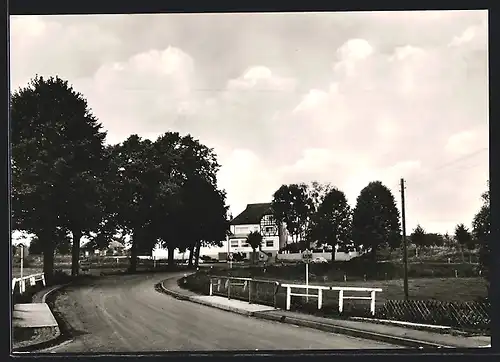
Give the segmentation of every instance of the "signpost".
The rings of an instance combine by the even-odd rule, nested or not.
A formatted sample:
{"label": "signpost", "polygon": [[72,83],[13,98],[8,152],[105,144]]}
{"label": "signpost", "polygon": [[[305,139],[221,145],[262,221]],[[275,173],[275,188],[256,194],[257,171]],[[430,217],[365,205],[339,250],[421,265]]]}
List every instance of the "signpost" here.
{"label": "signpost", "polygon": [[229,267],[232,268],[233,253],[231,251],[229,254],[228,252]]}
{"label": "signpost", "polygon": [[23,278],[23,274],[24,256],[24,245],[22,244],[20,244],[20,266],[21,270],[20,271],[20,275],[21,279]]}
{"label": "signpost", "polygon": [[308,302],[308,294],[309,268],[309,264],[312,258],[312,253],[310,250],[306,249],[302,254],[302,259],[305,264],[305,271],[306,291],[306,302]]}

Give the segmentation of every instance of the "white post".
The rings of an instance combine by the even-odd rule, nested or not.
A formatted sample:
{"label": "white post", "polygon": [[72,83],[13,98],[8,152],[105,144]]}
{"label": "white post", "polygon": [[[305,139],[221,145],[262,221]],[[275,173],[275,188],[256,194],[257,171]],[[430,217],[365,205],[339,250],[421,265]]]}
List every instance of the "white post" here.
{"label": "white post", "polygon": [[319,311],[322,307],[322,289],[318,289],[318,309]]}
{"label": "white post", "polygon": [[20,284],[20,290],[21,294],[24,293],[26,288],[25,287],[25,280],[23,279],[21,279]]}
{"label": "white post", "polygon": [[21,280],[23,277],[23,264],[24,254],[23,249],[24,251],[24,247],[21,243],[20,245],[20,256],[21,258],[20,263],[21,267],[20,274]]}
{"label": "white post", "polygon": [[339,292],[339,313],[342,313],[343,309],[343,292],[345,291],[341,290]]}
{"label": "white post", "polygon": [[42,275],[42,282],[44,286],[46,286],[45,277],[43,273]]}
{"label": "white post", "polygon": [[375,314],[375,303],[376,291],[372,290],[374,291],[371,291],[371,299],[370,310],[372,315],[374,316]]}
{"label": "white post", "polygon": [[305,266],[305,270],[306,276],[305,275],[306,283],[306,301],[307,303],[309,299],[308,296],[308,285],[309,280],[308,276],[309,274],[308,265],[310,265],[306,262]]}
{"label": "white post", "polygon": [[286,303],[286,310],[290,310],[291,298],[291,290],[290,286],[287,286],[287,290]]}
{"label": "white post", "polygon": [[156,258],[154,254],[153,256],[153,266],[155,270],[156,268]]}
{"label": "white post", "polygon": [[213,284],[211,278],[210,280],[209,295],[212,296],[213,294]]}

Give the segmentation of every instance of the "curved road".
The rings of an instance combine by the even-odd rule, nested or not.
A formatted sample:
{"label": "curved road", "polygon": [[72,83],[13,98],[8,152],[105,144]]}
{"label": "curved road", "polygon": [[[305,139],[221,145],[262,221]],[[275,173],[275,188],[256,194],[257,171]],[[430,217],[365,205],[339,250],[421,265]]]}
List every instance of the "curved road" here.
{"label": "curved road", "polygon": [[97,279],[87,285],[69,287],[56,298],[56,306],[76,333],[75,338],[70,343],[50,349],[46,352],[103,352],[184,351],[247,350],[324,349],[396,348],[387,344],[359,339],[281,323],[252,318],[176,299],[154,290],[154,284],[172,275],[163,273],[150,275],[110,276]]}

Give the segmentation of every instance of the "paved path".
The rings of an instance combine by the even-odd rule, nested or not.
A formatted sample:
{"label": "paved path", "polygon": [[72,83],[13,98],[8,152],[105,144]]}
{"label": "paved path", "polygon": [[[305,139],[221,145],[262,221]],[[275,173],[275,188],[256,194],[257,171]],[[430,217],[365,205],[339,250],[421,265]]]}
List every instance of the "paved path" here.
{"label": "paved path", "polygon": [[46,303],[31,303],[27,304],[18,304],[14,305],[13,318],[13,326],[20,328],[34,328],[53,327],[57,327],[58,325],[50,309]]}
{"label": "paved path", "polygon": [[117,352],[172,351],[256,350],[338,349],[397,348],[387,344],[323,332],[316,330],[248,317],[176,299],[154,290],[154,284],[172,275],[163,273],[154,275],[112,276],[94,280],[91,285],[70,287],[56,300],[56,306],[61,306],[64,317],[76,331],[77,335],[74,341],[54,349],[49,352]]}

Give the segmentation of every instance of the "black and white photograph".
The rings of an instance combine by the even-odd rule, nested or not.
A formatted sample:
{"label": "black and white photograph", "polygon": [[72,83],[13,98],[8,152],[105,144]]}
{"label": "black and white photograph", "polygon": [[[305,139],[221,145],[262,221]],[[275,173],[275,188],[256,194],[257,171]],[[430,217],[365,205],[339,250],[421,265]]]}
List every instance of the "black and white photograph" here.
{"label": "black and white photograph", "polygon": [[11,15],[9,21],[11,185],[11,353],[78,354],[111,354],[311,351],[392,351],[491,348],[490,251],[488,10],[401,11],[194,13],[51,15]]}

